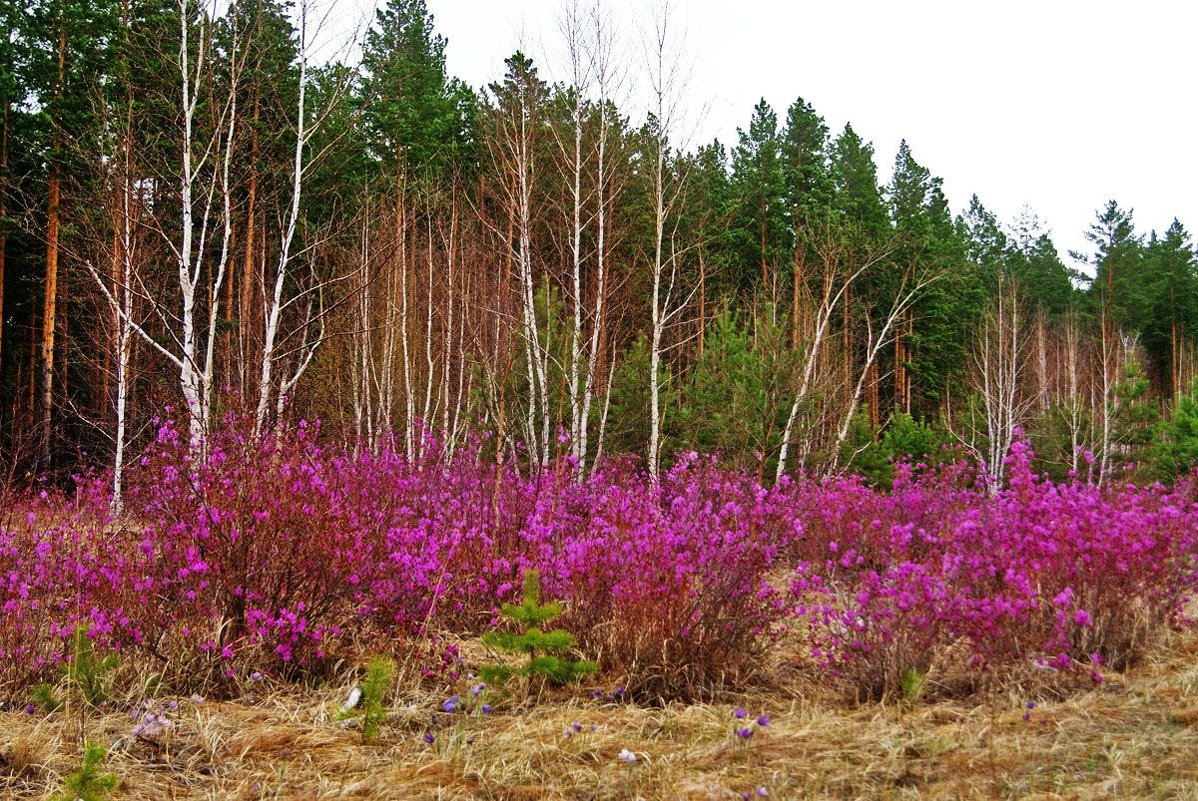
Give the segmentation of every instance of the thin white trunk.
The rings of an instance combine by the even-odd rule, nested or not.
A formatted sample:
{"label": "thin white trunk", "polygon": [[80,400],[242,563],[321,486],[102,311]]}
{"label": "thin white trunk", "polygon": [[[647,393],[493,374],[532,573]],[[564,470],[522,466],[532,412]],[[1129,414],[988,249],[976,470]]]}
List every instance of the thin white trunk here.
{"label": "thin white trunk", "polygon": [[[200,393],[196,369],[195,296],[198,271],[192,269],[194,227],[193,188],[195,177],[193,173],[192,152],[193,124],[197,98],[193,97],[193,89],[189,60],[188,0],[179,0],[181,31],[180,62],[183,126],[181,205],[181,232],[178,262],[178,276],[181,293],[182,352],[180,362],[180,386],[187,408],[189,427],[189,444],[193,450],[198,449],[205,435],[200,406]],[[204,44],[201,40],[199,61],[203,62]]]}
{"label": "thin white trunk", "polygon": [[398,309],[396,301],[397,274],[402,268],[399,243],[402,236],[402,197],[398,197],[395,221],[395,241],[392,246],[392,253],[384,290],[383,342],[382,365],[375,377],[379,396],[378,421],[375,427],[379,437],[394,433],[394,409],[396,390],[396,358],[398,351]]}
{"label": "thin white trunk", "polygon": [[833,472],[838,468],[841,450],[847,438],[852,419],[857,410],[867,377],[877,360],[882,348],[891,341],[895,325],[909,307],[918,297],[926,286],[939,278],[937,274],[926,277],[912,286],[906,286],[904,278],[904,286],[900,288],[880,329],[875,333],[870,318],[866,314],[867,332],[866,357],[849,400],[849,404],[845,414],[841,421],[830,459],[829,472]]}
{"label": "thin white trunk", "polygon": [[405,398],[405,430],[404,434],[405,452],[409,461],[414,460],[414,437],[415,415],[411,358],[409,336],[408,272],[406,206],[401,198],[401,212],[399,222],[400,248],[399,252],[400,266],[400,340],[403,387]]}
{"label": "thin white trunk", "polygon": [[371,381],[372,356],[370,330],[370,276],[369,271],[370,255],[369,244],[370,240],[366,221],[369,216],[363,218],[362,234],[360,244],[359,287],[355,309],[356,322],[354,340],[356,353],[351,363],[353,376],[353,397],[355,421],[355,453],[362,443],[366,444],[371,453],[376,453],[373,432],[373,419]]}
{"label": "thin white trunk", "polygon": [[991,482],[990,489],[995,493],[1004,484],[1006,470],[1005,460],[1014,441],[1015,431],[1023,421],[1034,400],[1019,401],[1019,379],[1023,370],[1024,350],[1023,326],[1016,289],[1000,283],[993,307],[986,315],[979,336],[979,347],[975,359],[979,377],[979,389],[986,421],[987,447],[983,463]]}
{"label": "thin white trunk", "polygon": [[663,4],[655,18],[650,57],[651,80],[655,102],[653,110],[656,128],[654,135],[654,196],[653,200],[654,220],[654,253],[652,267],[649,397],[650,405],[650,429],[646,459],[649,475],[655,482],[659,474],[661,446],[662,412],[660,397],[660,378],[661,350],[666,318],[666,302],[670,287],[663,287],[664,249],[666,214],[665,162],[669,131],[668,104],[673,98],[666,97],[674,80],[673,68],[667,66],[666,59],[670,17],[668,4]]}
{"label": "thin white trunk", "polygon": [[[187,409],[189,447],[203,459],[210,426],[214,363],[214,350],[219,314],[219,296],[225,277],[231,237],[229,166],[236,134],[240,44],[236,29],[232,32],[228,94],[218,114],[212,136],[197,150],[194,132],[196,108],[204,84],[212,27],[205,11],[200,12],[198,26],[200,38],[195,66],[191,64],[188,0],[178,0],[181,40],[179,54],[181,139],[180,148],[181,167],[178,241],[173,240],[164,225],[159,227],[176,263],[181,305],[177,317],[137,279],[152,314],[164,325],[173,347],[169,347],[132,318],[132,301],[125,302],[124,291],[114,294],[93,264],[85,262],[101,292],[124,325],[167,359],[179,372],[180,390]],[[206,268],[207,240],[218,187],[221,195],[222,238],[216,268]],[[206,330],[201,333],[196,313],[202,275],[213,275],[202,296],[210,304]],[[133,272],[128,272],[122,289],[132,292]],[[199,356],[203,344],[203,363]]]}
{"label": "thin white trunk", "polygon": [[573,113],[574,144],[572,166],[572,225],[571,248],[573,303],[573,327],[570,343],[568,387],[571,419],[571,451],[577,458],[582,429],[587,425],[582,415],[582,400],[580,396],[580,362],[582,355],[583,321],[582,253],[581,249],[583,228],[581,183],[582,165],[582,137],[581,98],[575,97]]}
{"label": "thin white trunk", "polygon": [[[442,415],[441,436],[447,440],[451,437],[451,414],[450,391],[451,357],[454,350],[454,340],[455,310],[458,300],[456,296],[455,271],[456,230],[457,222],[457,200],[455,191],[452,201],[450,228],[446,256],[447,278],[446,307],[446,322],[443,348],[442,371],[440,393],[442,400]],[[452,454],[452,444],[448,440],[445,444],[447,456]]]}
{"label": "thin white trunk", "polygon": [[1101,387],[1101,415],[1099,472],[1098,481],[1100,486],[1104,483],[1110,464],[1110,452],[1112,444],[1112,427],[1116,401],[1114,389],[1115,382],[1113,374],[1115,358],[1113,354],[1114,344],[1109,333],[1109,320],[1105,308],[1101,315],[1100,324],[1102,328],[1101,347],[1102,364]]}
{"label": "thin white trunk", "polygon": [[121,225],[118,234],[120,238],[121,256],[119,263],[119,285],[113,289],[121,297],[121,309],[117,316],[118,324],[116,395],[116,422],[112,509],[118,515],[123,507],[123,488],[129,385],[129,374],[133,329],[131,322],[133,314],[133,296],[131,281],[134,261],[131,216],[133,209],[130,201],[132,192],[131,179],[132,166],[128,135],[130,128],[127,120],[123,151],[120,198]]}
{"label": "thin white trunk", "polygon": [[604,396],[597,441],[594,465],[598,466],[602,460],[604,450],[606,430],[611,398],[611,391],[614,377],[615,367],[615,360],[612,359],[608,374]]}
{"label": "thin white trunk", "polygon": [[[844,276],[837,288],[837,283],[841,254],[833,250],[823,253],[822,293],[811,341],[808,346],[801,373],[799,386],[790,408],[781,436],[779,455],[775,473],[775,481],[785,474],[789,453],[789,449],[800,409],[810,396],[818,364],[824,348],[831,321],[839,306],[857,279],[880,259],[880,254],[868,258],[857,268]],[[860,391],[862,379],[858,380],[858,396]],[[855,413],[855,402],[851,402],[852,410]]]}
{"label": "thin white trunk", "polygon": [[[425,342],[426,379],[424,400],[421,423],[424,428],[431,424],[433,408],[432,403],[432,394],[435,378],[435,367],[432,347],[433,333],[434,288],[433,277],[436,271],[433,253],[433,238],[431,212],[430,207],[426,225],[427,247],[427,279]],[[425,440],[422,436],[420,448],[421,456],[423,453]]]}
{"label": "thin white trunk", "polygon": [[[611,85],[616,78],[613,74],[613,42],[609,23],[597,3],[592,10],[593,31],[591,60],[595,75],[598,133],[595,189],[596,207],[596,286],[595,303],[583,379],[581,408],[575,452],[578,459],[580,478],[586,474],[589,454],[589,429],[601,352],[602,333],[605,322],[605,306],[607,298],[607,246],[608,206],[615,192],[610,191],[607,159],[610,126],[607,108],[611,93]],[[602,414],[606,420],[608,396]]]}
{"label": "thin white trunk", "polygon": [[[255,419],[255,434],[259,436],[263,432],[271,398],[274,391],[273,374],[276,357],[275,350],[283,304],[282,295],[291,255],[291,250],[300,215],[304,170],[304,151],[307,143],[305,102],[307,77],[307,0],[300,0],[300,50],[298,94],[296,108],[296,139],[292,167],[291,200],[276,267],[275,280],[269,308],[265,317],[263,350],[259,383],[259,395]],[[285,393],[281,385],[277,390],[280,403]]]}
{"label": "thin white trunk", "polygon": [[[522,309],[521,313],[530,393],[526,421],[526,436],[535,464],[547,466],[550,455],[550,406],[547,382],[548,353],[541,340],[537,322],[534,271],[531,251],[532,197],[534,176],[531,110],[524,106],[521,110],[519,136],[516,143],[517,195],[517,225],[518,247],[517,260],[521,287]],[[540,431],[536,431],[539,417]]]}
{"label": "thin white trunk", "polygon": [[1068,409],[1071,446],[1071,469],[1076,475],[1080,467],[1081,447],[1082,412],[1079,385],[1078,352],[1079,345],[1078,328],[1076,318],[1071,314],[1066,323],[1066,354],[1069,390],[1068,391]]}
{"label": "thin white trunk", "polygon": [[558,133],[556,138],[563,166],[562,171],[570,186],[570,267],[572,327],[568,344],[569,351],[566,364],[569,417],[570,453],[578,459],[583,430],[586,426],[583,409],[581,378],[584,329],[584,290],[582,276],[582,238],[584,229],[582,179],[584,161],[583,146],[583,129],[584,99],[590,83],[590,75],[583,60],[582,22],[578,0],[569,0],[559,20],[559,27],[566,46],[571,75],[570,141]]}

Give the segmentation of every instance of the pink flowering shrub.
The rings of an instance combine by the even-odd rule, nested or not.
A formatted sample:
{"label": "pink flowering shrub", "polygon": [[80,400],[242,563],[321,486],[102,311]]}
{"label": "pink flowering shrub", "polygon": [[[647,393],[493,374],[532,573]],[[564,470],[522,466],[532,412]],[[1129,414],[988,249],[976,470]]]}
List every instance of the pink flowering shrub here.
{"label": "pink flowering shrub", "polygon": [[668,677],[676,684],[744,671],[758,654],[770,627],[782,618],[783,597],[765,579],[802,529],[777,490],[765,490],[746,476],[720,471],[713,460],[685,459],[657,486],[618,461],[580,482],[568,458],[552,469],[524,475],[481,459],[476,443],[447,463],[434,439],[423,441],[420,457],[411,463],[394,448],[357,456],[325,453],[315,440],[315,427],[302,426],[265,441],[248,441],[234,424],[208,444],[207,460],[200,465],[168,424],[144,460],[128,506],[136,508],[138,548],[156,570],[139,578],[139,589],[157,600],[140,624],[158,652],[200,654],[187,660],[207,679],[244,661],[282,673],[317,667],[352,636],[393,642],[417,631],[451,631],[470,636],[493,626],[499,603],[515,597],[525,570],[540,570],[547,595],[567,602],[567,618],[583,651],[602,658],[607,669],[637,676]]}
{"label": "pink flowering shrub", "polygon": [[0,666],[0,694],[8,687],[24,687],[54,676],[68,653],[67,640],[78,625],[83,625],[102,647],[115,650],[141,641],[142,632],[137,618],[142,606],[127,603],[133,577],[138,571],[124,540],[115,536],[105,494],[94,481],[81,481],[79,490],[72,499],[43,491],[14,505],[0,525]]}
{"label": "pink flowering shrub", "polygon": [[1198,509],[1190,498],[1161,487],[1103,489],[1088,483],[1053,484],[1033,474],[1028,447],[1017,442],[1008,460],[1010,484],[993,498],[933,474],[897,484],[892,495],[869,497],[855,481],[822,486],[806,502],[813,551],[798,565],[792,587],[798,617],[806,623],[814,659],[871,696],[894,691],[905,670],[927,671],[936,655],[951,645],[962,646],[976,667],[1026,663],[1057,672],[1095,660],[1121,667],[1159,627],[1178,621],[1195,581],[1195,554],[1198,547]]}
{"label": "pink flowering shrub", "polygon": [[142,460],[140,479],[129,493],[130,517],[140,522],[136,535],[141,558],[155,568],[139,578],[139,591],[156,601],[144,614],[147,633],[159,647],[202,655],[194,664],[207,670],[230,660],[236,651],[249,649],[257,664],[277,670],[314,664],[325,658],[362,606],[362,567],[372,565],[380,544],[355,520],[343,503],[345,475],[315,440],[316,428],[302,424],[276,438],[255,440],[244,435],[241,427],[231,425],[207,444],[206,460],[195,459],[173,425],[162,426],[156,444]]}
{"label": "pink flowering shrub", "polygon": [[167,423],[131,475],[123,514],[112,515],[106,480],[81,478],[73,495],[10,496],[0,515],[0,694],[17,697],[67,659],[65,637],[83,623],[99,648],[147,658],[178,689],[240,682],[258,670],[285,677],[319,672],[340,656],[411,648],[431,637],[473,637],[495,625],[499,604],[516,597],[525,571],[538,569],[546,596],[564,602],[563,622],[583,653],[638,694],[676,696],[749,678],[778,634],[799,634],[808,644],[800,660],[870,696],[891,692],[907,670],[928,671],[940,654],[953,653],[974,669],[1037,664],[1051,671],[1127,662],[1162,625],[1177,622],[1194,582],[1198,513],[1193,486],[1102,489],[1084,482],[1055,485],[1035,476],[1023,444],[1010,456],[1010,485],[992,497],[962,464],[927,470],[898,465],[893,491],[878,492],[853,479],[823,482],[787,477],[771,488],[708,457],[686,454],[657,482],[617,459],[581,480],[570,458],[531,473],[485,459],[482,439],[461,447],[447,460],[435,437],[422,438],[411,461],[400,446],[352,454],[321,444],[318,425],[301,425],[255,440],[232,419],[198,457]]}
{"label": "pink flowering shrub", "polygon": [[736,681],[753,670],[772,630],[783,617],[784,599],[768,580],[780,557],[803,532],[802,522],[790,514],[784,487],[764,489],[748,475],[720,470],[713,460],[690,455],[683,458],[655,487],[645,478],[599,473],[589,483],[591,501],[583,525],[565,541],[555,575],[562,583],[561,596],[569,601],[568,617],[585,652],[601,657],[605,665],[628,675],[631,689],[646,692],[678,692],[684,688],[710,686],[718,680]]}

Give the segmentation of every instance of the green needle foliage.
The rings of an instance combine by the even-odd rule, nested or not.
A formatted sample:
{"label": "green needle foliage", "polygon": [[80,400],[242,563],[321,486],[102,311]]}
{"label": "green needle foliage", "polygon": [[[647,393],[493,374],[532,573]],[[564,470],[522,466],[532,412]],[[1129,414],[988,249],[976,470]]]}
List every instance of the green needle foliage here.
{"label": "green needle foliage", "polygon": [[1198,381],[1194,382],[1189,395],[1180,396],[1170,417],[1160,424],[1158,439],[1153,449],[1153,455],[1160,478],[1171,481],[1184,474],[1186,470],[1198,465]]}
{"label": "green needle foliage", "polygon": [[[95,707],[109,697],[109,676],[117,667],[118,661],[114,653],[98,658],[86,626],[80,624],[74,630],[69,640],[70,659],[61,667],[68,691],[76,690],[87,707]],[[31,695],[33,703],[48,712],[59,711],[64,705],[64,700],[58,696],[51,684],[40,684],[33,688]]]}
{"label": "green needle foliage", "polygon": [[542,603],[539,573],[533,569],[525,574],[522,604],[504,604],[500,610],[505,618],[525,628],[521,634],[497,631],[485,633],[481,639],[488,646],[504,652],[527,655],[528,661],[516,671],[506,666],[492,665],[481,668],[480,674],[485,681],[498,682],[519,675],[529,678],[540,678],[556,684],[568,683],[598,670],[597,662],[577,661],[564,656],[573,648],[574,638],[562,628],[544,632],[542,626],[560,615],[563,609],[557,602]]}
{"label": "green needle foliage", "polygon": [[395,665],[391,659],[384,657],[375,657],[368,663],[365,677],[361,685],[362,695],[361,702],[356,708],[343,710],[337,718],[342,719],[361,716],[363,742],[370,743],[376,739],[381,726],[386,720],[387,714],[385,699],[394,679]]}
{"label": "green needle foliage", "polygon": [[116,668],[118,663],[114,653],[98,658],[86,628],[81,624],[75,628],[71,638],[72,659],[64,668],[68,685],[76,688],[88,706],[96,707],[108,697],[109,682],[108,677]]}
{"label": "green needle foliage", "polygon": [[47,712],[56,712],[62,709],[64,705],[63,701],[56,693],[52,685],[45,683],[34,686],[31,692],[31,699],[33,704],[39,708]]}
{"label": "green needle foliage", "polygon": [[90,743],[85,746],[82,763],[78,770],[68,776],[65,781],[63,790],[52,797],[52,801],[104,801],[117,786],[121,780],[113,773],[101,774],[100,768],[107,755],[106,747],[98,744]]}
{"label": "green needle foliage", "polygon": [[914,705],[920,701],[924,693],[927,682],[927,674],[915,668],[908,668],[900,675],[900,687],[903,700],[910,705]]}

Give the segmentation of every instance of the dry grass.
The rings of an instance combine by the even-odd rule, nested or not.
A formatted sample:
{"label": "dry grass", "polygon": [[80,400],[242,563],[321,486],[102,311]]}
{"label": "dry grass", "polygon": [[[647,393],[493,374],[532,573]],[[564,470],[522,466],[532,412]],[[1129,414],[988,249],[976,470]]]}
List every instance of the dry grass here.
{"label": "dry grass", "polygon": [[[18,799],[42,798],[78,765],[84,738],[112,747],[106,769],[123,777],[118,797],[140,799],[376,798],[415,799],[734,799],[763,786],[772,798],[877,798],[1198,799],[1198,636],[1178,635],[1152,659],[1096,685],[1065,693],[1008,678],[1000,689],[982,690],[972,696],[919,704],[851,705],[813,681],[774,669],[774,689],[733,697],[727,703],[646,707],[588,702],[584,692],[517,704],[496,700],[493,715],[439,715],[442,694],[408,694],[396,699],[377,743],[363,746],[360,733],[333,720],[348,685],[307,692],[288,686],[235,703],[178,699],[175,732],[159,745],[133,739],[131,714],[67,711],[46,717],[0,712],[0,797]],[[733,735],[735,705],[770,715],[770,726],[742,745]],[[631,766],[616,758],[625,747],[638,756]],[[430,746],[421,737],[430,730],[437,738]],[[1026,701],[1037,701],[1025,722]],[[578,722],[582,732],[565,735]]]}

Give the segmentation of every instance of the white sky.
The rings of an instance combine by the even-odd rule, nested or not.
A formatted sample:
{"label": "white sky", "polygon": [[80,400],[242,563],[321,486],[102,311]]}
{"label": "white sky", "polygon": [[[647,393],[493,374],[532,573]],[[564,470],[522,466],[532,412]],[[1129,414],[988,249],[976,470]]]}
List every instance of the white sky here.
{"label": "white sky", "polygon": [[[1028,204],[1051,231],[1065,261],[1067,249],[1088,249],[1082,235],[1098,207],[1111,197],[1134,210],[1138,231],[1164,230],[1176,215],[1192,232],[1198,229],[1198,4],[1185,0],[1140,0],[1136,3],[1074,0],[791,0],[671,0],[675,19],[685,31],[685,56],[692,70],[687,107],[703,112],[694,137],[696,145],[717,136],[727,145],[736,144],[736,127],[747,127],[755,102],[765,96],[783,121],[786,109],[798,95],[814,105],[835,135],[849,120],[862,137],[874,143],[881,182],[887,181],[900,139],[906,137],[917,160],[941,177],[954,212],[963,210],[973,192],[1006,223]],[[500,78],[505,58],[519,45],[541,65],[543,77],[556,77],[554,55],[561,52],[557,21],[562,0],[426,0],[438,31],[448,39],[448,71],[476,87]],[[642,120],[646,103],[641,41],[652,20],[653,0],[605,0],[625,41],[629,68],[636,86],[622,107],[635,121]],[[367,11],[376,0],[351,0]]]}

